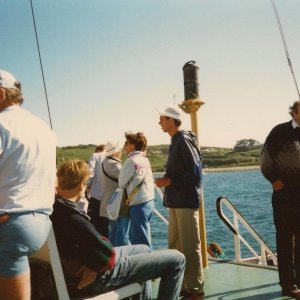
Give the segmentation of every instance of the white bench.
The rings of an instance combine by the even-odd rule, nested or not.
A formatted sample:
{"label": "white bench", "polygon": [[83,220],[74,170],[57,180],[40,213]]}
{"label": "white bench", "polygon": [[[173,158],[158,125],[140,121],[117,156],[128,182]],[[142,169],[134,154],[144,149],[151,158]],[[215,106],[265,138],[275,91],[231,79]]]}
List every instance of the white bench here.
{"label": "white bench", "polygon": [[[53,272],[59,300],[70,300],[66,285],[64,276],[56,243],[54,232],[52,226],[47,240],[47,241],[39,251],[35,253],[33,257],[47,262],[51,265]],[[137,283],[132,284],[128,285],[107,293],[98,295],[87,299],[98,300],[117,300],[125,298],[141,292],[141,285]]]}

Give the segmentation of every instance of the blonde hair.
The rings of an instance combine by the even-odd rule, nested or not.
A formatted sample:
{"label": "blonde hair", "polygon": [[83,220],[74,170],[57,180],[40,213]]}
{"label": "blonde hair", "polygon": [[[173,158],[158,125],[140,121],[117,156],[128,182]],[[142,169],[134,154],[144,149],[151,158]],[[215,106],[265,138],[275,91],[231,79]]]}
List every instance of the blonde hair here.
{"label": "blonde hair", "polygon": [[87,181],[87,180],[89,176],[89,169],[87,163],[81,160],[69,160],[61,165],[58,169],[57,172],[57,178],[58,188],[62,189],[63,190],[67,190],[75,188],[77,185]]}

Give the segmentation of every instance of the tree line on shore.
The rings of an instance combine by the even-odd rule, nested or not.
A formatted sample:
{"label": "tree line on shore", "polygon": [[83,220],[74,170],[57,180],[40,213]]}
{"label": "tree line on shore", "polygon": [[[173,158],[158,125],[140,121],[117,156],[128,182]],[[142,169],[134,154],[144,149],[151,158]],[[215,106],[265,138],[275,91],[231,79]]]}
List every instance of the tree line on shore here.
{"label": "tree line on shore", "polygon": [[[201,150],[203,158],[203,167],[209,168],[247,166],[259,165],[259,157],[263,145],[257,141],[252,139],[244,139],[236,142],[235,146],[233,148],[211,147],[205,146],[201,147]],[[57,164],[59,165],[64,161],[70,159],[81,159],[87,162],[97,145],[89,144],[87,145],[80,145],[74,146],[58,147],[57,152]],[[147,155],[151,164],[153,172],[163,172],[165,169],[165,164],[167,160],[169,145],[156,145],[147,147]],[[121,159],[125,160],[125,154],[123,154]]]}

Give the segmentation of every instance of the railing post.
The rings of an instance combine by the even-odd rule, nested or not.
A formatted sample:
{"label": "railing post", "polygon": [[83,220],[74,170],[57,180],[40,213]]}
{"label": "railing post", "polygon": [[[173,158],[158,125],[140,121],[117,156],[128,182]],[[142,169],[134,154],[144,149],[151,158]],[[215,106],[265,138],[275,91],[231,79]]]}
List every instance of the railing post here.
{"label": "railing post", "polygon": [[261,262],[263,266],[267,266],[267,263],[266,252],[265,248],[263,244],[260,244],[261,248]]}
{"label": "railing post", "polygon": [[233,221],[234,229],[235,229],[237,234],[234,235],[234,240],[235,252],[236,260],[237,262],[241,262],[241,251],[239,235],[240,235],[239,232],[238,219],[236,214],[234,212],[233,214]]}

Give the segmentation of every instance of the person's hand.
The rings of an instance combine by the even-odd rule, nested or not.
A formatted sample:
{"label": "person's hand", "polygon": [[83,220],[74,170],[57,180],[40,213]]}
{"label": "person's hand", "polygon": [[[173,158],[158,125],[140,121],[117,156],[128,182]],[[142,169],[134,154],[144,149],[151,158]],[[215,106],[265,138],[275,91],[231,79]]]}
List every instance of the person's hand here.
{"label": "person's hand", "polygon": [[279,179],[272,183],[273,189],[274,191],[278,191],[282,189],[283,189],[284,185],[284,183]]}
{"label": "person's hand", "polygon": [[154,181],[157,187],[165,187],[171,185],[171,179],[169,178],[159,178]]}
{"label": "person's hand", "polygon": [[84,265],[78,270],[77,274],[80,275],[81,275],[81,279],[78,285],[77,286],[78,289],[81,289],[85,287],[94,282],[97,276],[98,272],[93,270],[89,268]]}
{"label": "person's hand", "polygon": [[10,215],[7,213],[3,213],[5,214],[1,214],[0,217],[0,224],[2,224],[6,222],[10,219]]}

